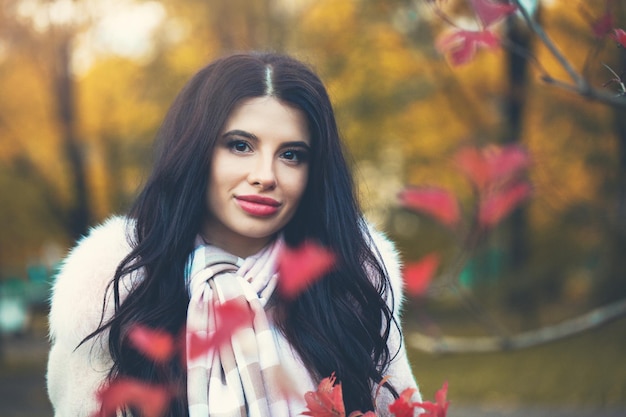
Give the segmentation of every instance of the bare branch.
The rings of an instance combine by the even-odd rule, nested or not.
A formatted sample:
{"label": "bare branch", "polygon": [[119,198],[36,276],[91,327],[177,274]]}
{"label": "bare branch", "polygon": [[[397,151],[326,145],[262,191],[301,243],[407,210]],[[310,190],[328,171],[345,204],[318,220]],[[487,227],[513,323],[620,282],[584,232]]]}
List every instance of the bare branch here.
{"label": "bare branch", "polygon": [[[523,6],[519,0],[511,0],[518,8],[528,26],[548,49],[554,57],[565,70],[574,82],[574,85],[554,79],[543,70],[541,79],[548,84],[550,84],[578,94],[586,98],[612,106],[619,107],[626,107],[626,101],[622,95],[610,93],[606,91],[597,89],[592,87],[584,76],[580,74],[544,31],[541,25],[537,23]],[[585,66],[589,65],[586,62]]]}
{"label": "bare branch", "polygon": [[618,318],[626,316],[626,299],[603,306],[575,318],[567,320],[555,325],[547,326],[534,330],[520,333],[506,337],[455,337],[451,336],[433,337],[417,332],[406,335],[407,345],[413,348],[430,353],[469,353],[492,352],[516,350],[548,343],[578,334],[607,323]]}
{"label": "bare branch", "polygon": [[524,6],[520,2],[519,0],[511,0],[518,8],[524,19],[530,28],[550,51],[552,54],[566,71],[578,87],[581,92],[590,88],[586,80],[577,72],[573,66],[552,40],[548,36],[540,25],[530,15]]}
{"label": "bare branch", "polygon": [[602,63],[603,66],[611,72],[614,77],[615,82],[616,82],[620,85],[621,91],[622,94],[626,93],[626,87],[620,76],[610,67],[606,64]]}
{"label": "bare branch", "polygon": [[505,39],[501,41],[501,45],[506,48],[519,55],[527,60],[541,73],[541,78],[549,78],[551,77],[548,71],[534,55],[524,48]]}
{"label": "bare branch", "polygon": [[588,88],[581,90],[578,86],[559,80],[549,77],[543,77],[542,80],[547,84],[553,85],[565,90],[578,94],[586,98],[615,107],[626,107],[626,99],[621,94],[610,93],[606,91],[593,88]]}

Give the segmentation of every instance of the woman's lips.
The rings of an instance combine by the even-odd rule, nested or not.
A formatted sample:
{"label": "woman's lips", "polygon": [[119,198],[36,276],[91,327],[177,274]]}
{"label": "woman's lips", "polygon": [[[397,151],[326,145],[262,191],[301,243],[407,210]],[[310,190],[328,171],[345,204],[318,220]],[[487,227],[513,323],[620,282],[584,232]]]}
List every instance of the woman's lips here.
{"label": "woman's lips", "polygon": [[263,217],[267,217],[273,215],[278,211],[281,203],[271,198],[257,195],[245,195],[243,196],[236,196],[235,199],[239,206],[247,213],[254,216]]}

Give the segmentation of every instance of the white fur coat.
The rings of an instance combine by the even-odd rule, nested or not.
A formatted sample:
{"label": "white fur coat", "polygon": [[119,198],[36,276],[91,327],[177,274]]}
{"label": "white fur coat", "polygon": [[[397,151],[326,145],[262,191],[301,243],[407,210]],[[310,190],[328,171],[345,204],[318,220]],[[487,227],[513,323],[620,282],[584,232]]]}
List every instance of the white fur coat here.
{"label": "white fur coat", "polygon": [[[66,259],[53,287],[49,319],[51,346],[48,362],[47,379],[48,392],[56,417],[90,417],[98,407],[95,394],[102,385],[112,364],[107,345],[107,333],[78,346],[85,337],[97,328],[101,320],[102,304],[107,286],[114,275],[117,266],[130,250],[127,236],[132,230],[124,217],[114,217],[92,230],[89,235],[81,240]],[[300,394],[302,410],[304,411],[304,393],[316,389],[317,381],[313,381],[294,351],[280,332],[275,331],[280,354],[291,382]],[[378,232],[372,231],[373,245],[378,248],[389,274],[394,294],[394,313],[398,322],[402,298],[402,282],[398,256],[391,242]],[[403,345],[389,367],[390,382],[400,391],[410,387],[417,388]],[[393,400],[384,388],[378,398],[378,416],[388,415],[388,404]],[[402,337],[396,332],[392,332],[389,342],[390,353],[396,352]],[[105,313],[105,320],[113,313],[113,307],[110,298]],[[128,277],[124,286],[126,291],[131,287]],[[413,399],[419,401],[419,393]]]}

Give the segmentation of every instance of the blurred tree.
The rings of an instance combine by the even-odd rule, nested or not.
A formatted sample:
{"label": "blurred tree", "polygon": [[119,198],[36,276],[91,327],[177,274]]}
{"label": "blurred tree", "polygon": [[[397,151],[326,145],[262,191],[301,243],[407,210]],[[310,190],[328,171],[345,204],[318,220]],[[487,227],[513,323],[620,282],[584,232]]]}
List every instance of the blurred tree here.
{"label": "blurred tree", "polygon": [[[592,220],[601,230],[604,247],[595,249],[601,267],[595,270],[594,276],[597,304],[626,297],[626,285],[621,272],[626,266],[622,253],[626,240],[626,218],[621,210],[624,205],[626,182],[624,159],[626,140],[624,127],[626,111],[626,100],[620,100],[619,86],[609,81],[614,78],[613,72],[619,75],[626,69],[625,51],[614,42],[596,31],[593,26],[609,11],[613,24],[618,26],[626,17],[626,3],[609,1],[590,4],[580,2],[577,7],[553,7],[551,20],[548,24],[556,44],[560,46],[571,65],[579,71],[583,81],[583,87],[573,91],[583,97],[588,97],[599,102],[586,103],[579,99],[575,106],[587,108],[574,117],[576,125],[583,130],[573,131],[564,148],[584,137],[586,150],[581,159],[594,184],[588,192],[586,204],[593,214]],[[601,90],[603,86],[615,91],[614,95],[606,95],[619,100],[605,100],[593,93]],[[568,75],[555,73],[549,68],[550,74],[558,78]],[[572,208],[581,207],[574,203]],[[578,214],[577,221],[581,221]]]}
{"label": "blurred tree", "polygon": [[[0,212],[23,214],[2,216],[5,232],[0,238],[0,260],[18,267],[27,257],[36,256],[42,242],[49,239],[71,242],[86,232],[88,225],[115,211],[125,210],[135,191],[150,160],[151,141],[166,108],[186,79],[202,65],[215,56],[232,50],[279,49],[287,16],[277,1],[261,0],[242,2],[217,1],[208,3],[191,0],[180,2],[142,2],[126,1],[110,6],[105,2],[84,0],[78,1],[0,0],[0,86],[3,92],[3,101],[0,105],[0,157],[4,166],[0,174],[3,196],[13,196],[8,206],[0,208]],[[124,30],[138,37],[135,27],[143,25],[151,19],[155,22],[143,47],[127,49],[137,39],[109,40],[113,31]],[[15,223],[18,218],[24,218],[24,223]]]}
{"label": "blurred tree", "polygon": [[[510,48],[505,50],[506,70],[506,84],[503,101],[503,109],[504,127],[501,142],[506,144],[511,143],[520,144],[523,140],[524,114],[526,110],[526,95],[528,90],[530,66],[527,55],[518,53],[519,49],[533,53],[533,37],[527,26],[516,16],[510,16],[506,19],[505,26],[504,43],[514,45],[516,49]],[[527,238],[528,226],[526,210],[521,205],[512,213],[509,222],[510,231],[508,249],[510,256],[510,271],[520,270],[528,261],[529,242]],[[536,8],[534,14],[535,18],[539,18],[540,9]]]}
{"label": "blurred tree", "polygon": [[[613,244],[611,246],[610,262],[609,266],[610,276],[602,298],[612,300],[622,297],[626,297],[626,282],[623,271],[626,271],[626,259],[623,255],[626,244],[626,107],[615,107],[613,109],[613,120],[612,124],[617,145],[617,156],[618,160],[616,174],[616,189],[617,203],[615,207],[615,219],[616,224]],[[614,68],[623,81],[626,72],[626,49],[613,47],[607,61],[609,67]],[[626,3],[622,1],[613,3],[614,20],[618,22],[626,22]]]}
{"label": "blurred tree", "polygon": [[[42,109],[49,124],[41,126],[32,118],[28,124],[35,124],[35,135],[28,137],[19,134],[18,118],[8,117],[4,111],[3,127],[14,134],[12,143],[13,151],[9,158],[21,175],[26,177],[39,188],[43,200],[60,223],[67,229],[72,237],[76,238],[86,231],[91,216],[86,175],[86,162],[78,134],[75,95],[75,81],[71,66],[73,38],[80,24],[73,2],[63,5],[57,2],[42,4],[35,2],[20,2],[13,0],[2,0],[2,39],[6,49],[5,68],[10,72],[31,69],[30,74],[41,78],[25,80],[28,84],[40,83],[38,94],[48,101]],[[48,145],[43,138],[51,133],[55,136],[59,147],[54,153],[61,157],[67,180],[66,193],[59,192],[60,185],[57,177],[44,168],[45,160],[32,153],[45,153]],[[17,85],[7,86],[18,94]],[[33,138],[42,139],[34,143]],[[13,60],[12,54],[19,58]]]}
{"label": "blurred tree", "polygon": [[303,10],[299,18],[299,26],[287,47],[314,62],[328,86],[337,114],[342,133],[355,160],[355,170],[359,179],[362,201],[369,217],[379,223],[387,221],[397,192],[404,181],[429,181],[442,180],[453,183],[459,180],[438,168],[442,156],[451,151],[468,130],[467,125],[474,127],[489,115],[480,114],[474,118],[458,105],[466,98],[462,89],[456,96],[437,94],[440,88],[454,90],[457,85],[447,82],[449,70],[435,54],[429,36],[416,38],[419,43],[415,43],[397,28],[403,25],[389,18],[393,4],[385,1],[350,1],[346,2],[318,1]]}
{"label": "blurred tree", "polygon": [[[125,210],[150,163],[151,142],[164,111],[187,78],[204,63],[223,53],[254,48],[288,51],[315,65],[328,85],[343,133],[354,158],[365,207],[377,221],[395,223],[395,195],[403,183],[437,183],[455,190],[466,201],[471,197],[463,178],[445,165],[456,149],[464,143],[487,144],[518,137],[532,152],[536,164],[531,174],[537,196],[527,208],[531,268],[556,270],[557,281],[590,264],[607,241],[609,225],[600,230],[612,193],[616,193],[617,141],[611,141],[611,127],[625,119],[606,107],[548,88],[522,73],[518,56],[505,51],[478,54],[474,64],[453,70],[434,48],[433,26],[441,28],[427,2],[409,0],[337,1],[242,0],[121,2],[108,10],[101,1],[72,1],[0,0],[0,85],[5,99],[0,103],[0,185],[5,201],[17,189],[23,191],[0,209],[9,232],[0,237],[0,262],[16,262],[38,242],[55,235],[68,243],[86,223],[96,221],[112,212]],[[556,3],[545,8],[542,20],[574,63],[583,64],[592,36],[578,9]],[[138,7],[136,16],[157,16],[143,52],[126,53],[101,44],[108,14]],[[442,249],[452,248],[449,236],[414,216],[416,226],[395,228],[408,259],[419,255],[435,242]],[[58,20],[58,6],[66,3],[81,7],[88,19],[76,21]],[[543,47],[537,46],[537,57],[555,78],[565,75]],[[600,85],[610,77],[602,66],[590,67],[590,76]],[[603,50],[595,58],[617,68],[614,51]],[[139,18],[113,26],[113,32],[127,32],[141,22]],[[469,14],[465,1],[448,1],[455,14]],[[590,13],[601,13],[601,3],[589,5]],[[30,224],[33,231],[15,237]],[[49,26],[51,15],[56,17],[54,30]],[[518,113],[508,122],[504,115]]]}
{"label": "blurred tree", "polygon": [[[621,300],[568,323],[558,329],[548,329],[538,338],[540,332],[510,341],[515,346],[552,338],[562,330],[566,334],[586,329],[597,323],[592,317],[603,317],[602,321],[620,316],[625,309],[626,286],[621,273],[624,269],[623,250],[626,240],[620,240],[620,217],[613,215],[615,206],[621,207],[621,134],[613,120],[624,120],[624,101],[602,89],[602,85],[613,76],[602,63],[623,74],[624,64],[619,62],[623,49],[599,50],[601,43],[589,25],[605,13],[604,1],[592,4],[550,4],[544,26],[567,58],[556,54],[544,42],[535,54],[529,46],[527,36],[521,37],[512,30],[510,20],[504,44],[504,56],[509,58],[508,83],[503,83],[498,107],[502,107],[504,139],[513,140],[523,138],[535,159],[533,178],[537,187],[537,197],[531,205],[529,226],[536,236],[532,236],[533,256],[526,263],[522,257],[515,262],[517,269],[509,285],[528,292],[530,303],[545,301],[565,300],[567,287],[591,274],[592,283],[584,293],[588,306],[617,299]],[[480,64],[483,58],[479,57],[470,67],[458,69],[459,79],[473,88],[484,88],[474,79],[467,77],[467,73],[482,73],[487,79],[492,72]],[[530,62],[552,89],[534,82],[523,83],[524,69]],[[572,75],[565,62],[573,67],[582,69],[582,75],[574,75],[572,84],[559,81]],[[605,293],[604,300],[592,300],[589,290],[593,286]],[[496,349],[508,340],[493,338],[491,347]],[[528,105],[525,112],[520,112],[523,102],[521,94],[525,94]],[[581,15],[582,6],[589,10],[590,21]],[[613,17],[619,23],[623,19],[614,6]],[[460,18],[457,23],[464,28],[469,24]],[[611,136],[617,136],[617,141],[610,141]],[[475,103],[485,107],[489,103]],[[576,301],[580,302],[580,292]]]}

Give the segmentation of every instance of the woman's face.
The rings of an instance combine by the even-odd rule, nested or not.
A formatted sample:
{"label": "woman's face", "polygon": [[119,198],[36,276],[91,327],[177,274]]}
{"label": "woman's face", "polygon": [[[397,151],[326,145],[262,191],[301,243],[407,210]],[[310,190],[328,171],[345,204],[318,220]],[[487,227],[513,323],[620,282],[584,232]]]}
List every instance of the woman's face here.
{"label": "woman's face", "polygon": [[212,158],[207,194],[207,216],[203,228],[204,237],[211,243],[238,256],[244,257],[255,253],[268,243],[291,219],[296,211],[307,184],[308,178],[311,140],[304,113],[272,97],[259,97],[243,101],[231,112],[217,141]]}

